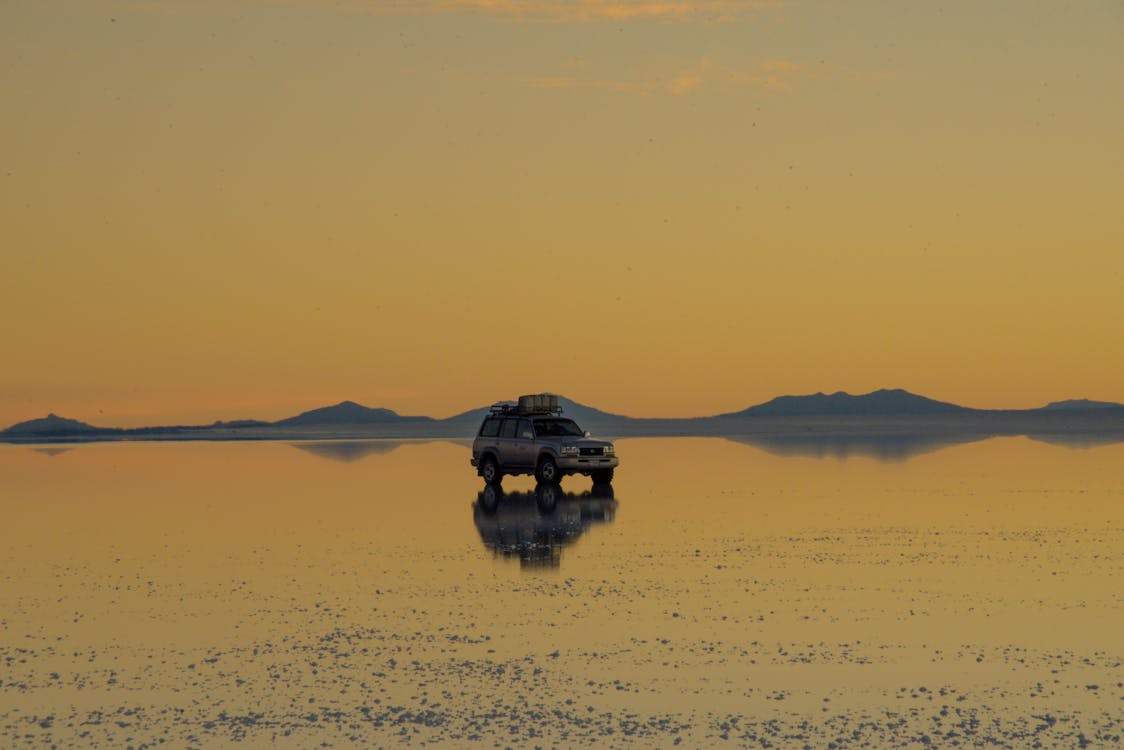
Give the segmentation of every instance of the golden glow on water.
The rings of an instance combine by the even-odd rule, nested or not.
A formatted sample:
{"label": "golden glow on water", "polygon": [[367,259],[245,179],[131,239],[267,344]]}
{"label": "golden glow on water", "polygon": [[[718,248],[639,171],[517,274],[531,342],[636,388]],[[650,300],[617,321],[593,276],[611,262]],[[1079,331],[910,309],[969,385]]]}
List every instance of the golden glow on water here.
{"label": "golden glow on water", "polygon": [[[528,480],[505,479],[507,495],[485,501],[463,445],[451,443],[212,443],[83,445],[64,450],[1,446],[0,607],[0,737],[27,734],[72,745],[197,737],[209,742],[346,742],[383,745],[408,735],[457,746],[470,736],[518,744],[569,744],[588,739],[668,745],[677,737],[706,746],[725,732],[742,741],[804,720],[813,745],[825,743],[848,721],[873,720],[864,737],[878,743],[941,730],[975,734],[1010,741],[1045,713],[1068,719],[1041,736],[1050,744],[1073,744],[1078,733],[1119,732],[1124,622],[1120,592],[1124,543],[1124,444],[1076,451],[1017,438],[965,444],[895,462],[784,457],[718,438],[620,440],[622,463],[611,498],[590,496],[588,479],[566,478],[562,497],[541,507]],[[489,542],[498,530],[542,542],[544,529],[566,537],[542,564],[528,565]],[[108,719],[119,710],[135,711],[121,728]],[[490,705],[509,718],[482,720]]]}

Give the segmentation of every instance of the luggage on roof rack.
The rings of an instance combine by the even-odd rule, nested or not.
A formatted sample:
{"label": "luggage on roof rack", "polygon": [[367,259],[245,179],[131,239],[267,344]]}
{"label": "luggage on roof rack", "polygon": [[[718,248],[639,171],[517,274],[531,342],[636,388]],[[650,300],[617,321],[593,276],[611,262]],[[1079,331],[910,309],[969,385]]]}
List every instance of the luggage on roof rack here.
{"label": "luggage on roof rack", "polygon": [[557,395],[551,394],[533,394],[520,396],[518,400],[518,408],[521,412],[528,413],[561,413]]}
{"label": "luggage on roof rack", "polygon": [[504,403],[496,403],[489,408],[489,414],[494,415],[514,414],[525,415],[556,415],[561,414],[563,410],[559,404],[557,395],[551,394],[533,394],[520,396],[516,404]]}

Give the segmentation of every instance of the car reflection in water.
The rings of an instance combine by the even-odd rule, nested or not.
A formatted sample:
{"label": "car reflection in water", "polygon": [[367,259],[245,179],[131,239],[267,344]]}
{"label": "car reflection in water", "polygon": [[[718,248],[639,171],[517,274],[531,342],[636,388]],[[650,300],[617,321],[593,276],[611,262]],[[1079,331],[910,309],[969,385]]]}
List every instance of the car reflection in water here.
{"label": "car reflection in water", "polygon": [[559,567],[562,546],[572,543],[595,523],[607,523],[614,519],[617,504],[611,485],[595,485],[590,492],[578,493],[565,492],[557,485],[540,484],[531,492],[505,492],[499,487],[489,486],[480,492],[473,506],[474,521],[484,543],[497,557],[518,558],[522,568]]}

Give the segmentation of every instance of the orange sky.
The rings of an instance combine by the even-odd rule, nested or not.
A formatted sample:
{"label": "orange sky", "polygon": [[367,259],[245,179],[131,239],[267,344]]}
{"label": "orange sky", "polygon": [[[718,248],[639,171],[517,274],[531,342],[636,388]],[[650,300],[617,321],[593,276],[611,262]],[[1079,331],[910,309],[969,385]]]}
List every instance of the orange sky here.
{"label": "orange sky", "polygon": [[284,415],[345,399],[438,417],[525,392],[551,390],[608,410],[639,416],[686,416],[736,410],[780,394],[898,387],[976,407],[1029,407],[1069,396],[1124,401],[1124,107],[1124,7],[1114,0],[1077,4],[864,2],[464,0],[16,2],[0,8],[0,335],[0,426],[53,412],[107,426]]}

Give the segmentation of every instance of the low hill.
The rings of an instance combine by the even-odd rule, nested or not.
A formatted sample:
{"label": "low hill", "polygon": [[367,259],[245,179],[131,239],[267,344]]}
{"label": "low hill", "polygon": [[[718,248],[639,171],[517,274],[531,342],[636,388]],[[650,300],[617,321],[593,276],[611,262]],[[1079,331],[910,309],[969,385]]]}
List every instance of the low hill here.
{"label": "low hill", "polygon": [[25,421],[11,426],[0,434],[17,436],[81,435],[102,432],[102,429],[76,420],[60,417],[51,412],[47,417]]}
{"label": "low hill", "polygon": [[433,422],[433,418],[421,416],[402,416],[391,410],[383,408],[370,408],[351,401],[344,401],[335,405],[312,410],[272,423],[273,426],[290,427],[389,424],[394,424],[410,422]]}
{"label": "low hill", "polygon": [[1124,408],[1124,404],[1112,402],[1097,401],[1086,399],[1071,399],[1060,401],[1052,402],[1039,409],[1041,411],[1066,411],[1087,410]]}
{"label": "low hill", "polygon": [[798,396],[782,396],[738,412],[720,415],[721,418],[791,416],[846,416],[869,415],[884,416],[965,413],[973,410],[953,404],[934,400],[899,389],[884,389],[861,395],[852,395],[841,391],[831,394],[820,393]]}
{"label": "low hill", "polygon": [[[606,412],[577,402],[563,396],[558,396],[559,405],[562,409],[563,416],[571,418],[582,425],[586,422],[596,424],[610,422],[618,422],[627,421],[631,418]],[[464,423],[471,424],[473,428],[479,425],[491,407],[487,406],[474,409],[449,417],[442,421],[450,423]],[[511,401],[500,401],[504,404],[515,404]]]}

